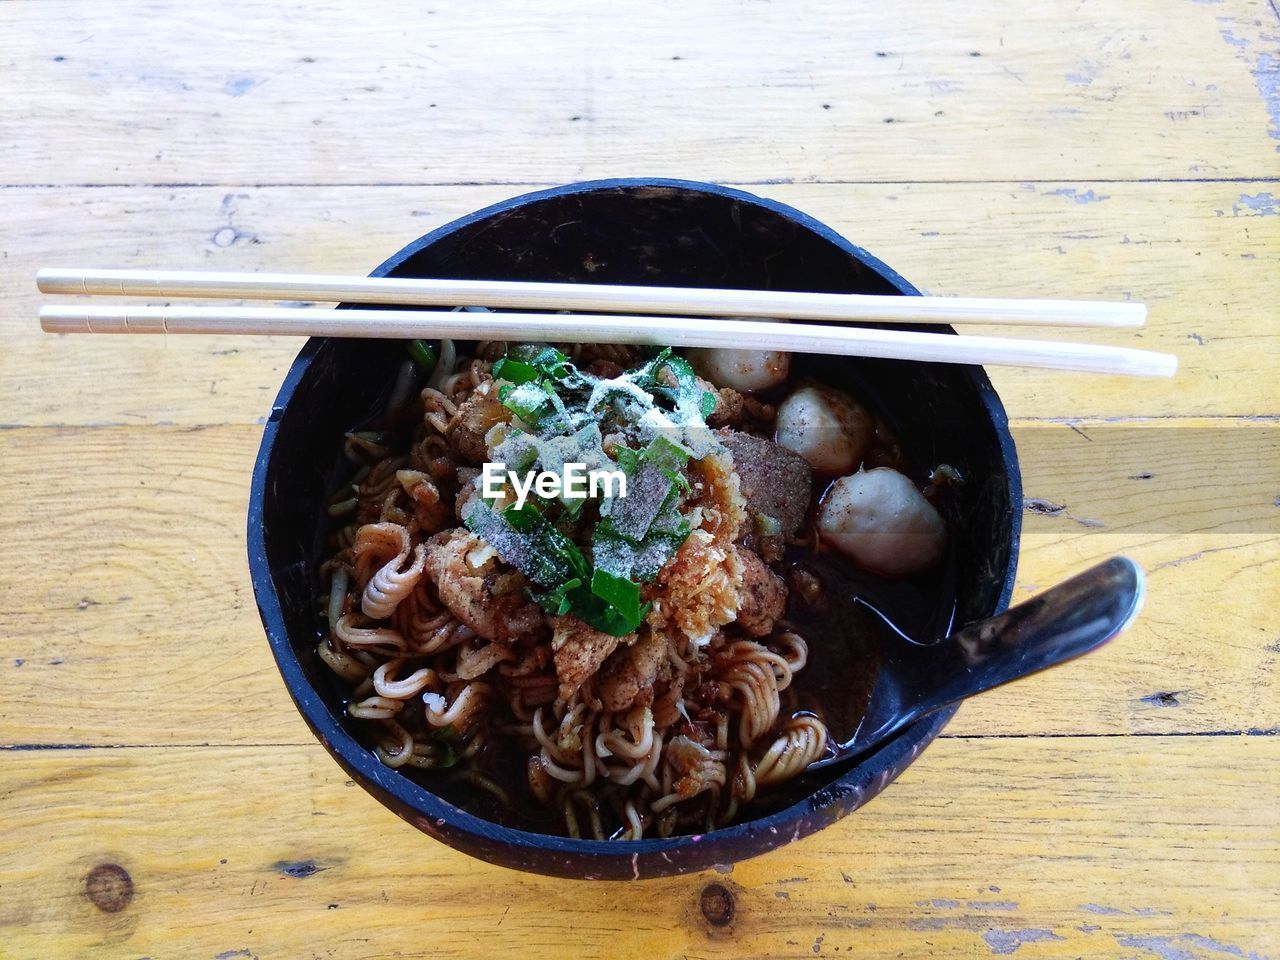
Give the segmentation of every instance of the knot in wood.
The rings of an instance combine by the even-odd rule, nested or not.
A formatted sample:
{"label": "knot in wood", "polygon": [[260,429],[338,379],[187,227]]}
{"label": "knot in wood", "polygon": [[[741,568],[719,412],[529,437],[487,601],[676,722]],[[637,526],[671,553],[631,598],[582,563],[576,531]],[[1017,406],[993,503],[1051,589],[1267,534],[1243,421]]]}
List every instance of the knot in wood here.
{"label": "knot in wood", "polygon": [[133,882],[129,873],[122,867],[114,863],[103,863],[93,868],[85,877],[85,896],[99,909],[108,913],[115,913],[124,910],[132,900],[134,892]]}
{"label": "knot in wood", "polygon": [[735,903],[733,893],[720,883],[710,883],[702,890],[699,899],[699,907],[706,921],[713,926],[718,927],[727,926],[733,919],[735,911]]}

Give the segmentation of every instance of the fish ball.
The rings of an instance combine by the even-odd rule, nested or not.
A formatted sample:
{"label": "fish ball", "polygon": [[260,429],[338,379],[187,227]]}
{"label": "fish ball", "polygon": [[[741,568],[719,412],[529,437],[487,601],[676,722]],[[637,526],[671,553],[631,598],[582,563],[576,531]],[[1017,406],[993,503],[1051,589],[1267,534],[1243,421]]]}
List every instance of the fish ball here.
{"label": "fish ball", "polygon": [[934,507],[904,475],[890,468],[880,467],[839,478],[831,485],[820,506],[818,524],[821,536],[863,568],[890,577],[905,577],[925,570],[937,563],[944,551],[946,539],[945,523]]}
{"label": "fish ball", "polygon": [[874,420],[866,410],[846,396],[836,391],[807,385],[786,398],[778,408],[775,429],[775,440],[779,445],[800,455],[817,471],[829,473],[847,473],[859,465],[874,436]]}
{"label": "fish ball", "polygon": [[717,387],[726,387],[742,392],[760,392],[783,383],[788,377],[790,356],[787,352],[731,349],[721,348],[707,348],[690,351],[690,361],[698,372]]}

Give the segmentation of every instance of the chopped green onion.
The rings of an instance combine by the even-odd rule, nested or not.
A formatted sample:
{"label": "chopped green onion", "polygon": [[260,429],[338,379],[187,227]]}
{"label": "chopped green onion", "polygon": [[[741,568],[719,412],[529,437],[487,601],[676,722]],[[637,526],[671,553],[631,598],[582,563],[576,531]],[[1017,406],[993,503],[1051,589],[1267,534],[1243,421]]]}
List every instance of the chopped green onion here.
{"label": "chopped green onion", "polygon": [[780,535],[782,528],[779,520],[769,515],[761,513],[756,513],[754,517],[754,525],[755,533],[761,537],[770,537]]}
{"label": "chopped green onion", "polygon": [[642,452],[625,446],[619,446],[614,450],[617,465],[626,475],[631,476],[635,475],[643,464],[643,457]]}
{"label": "chopped green onion", "polygon": [[[632,375],[633,381],[656,397],[664,399],[677,412],[687,416],[695,414],[703,420],[714,411],[717,401],[715,394],[704,390],[698,385],[697,377],[687,360],[672,353],[671,348],[666,348]],[[661,375],[664,370],[669,372],[675,381],[674,387]]]}
{"label": "chopped green onion", "polygon": [[550,387],[535,381],[531,381],[518,385],[506,384],[499,389],[499,401],[524,423],[536,430],[542,430],[552,418],[558,420],[565,411],[564,404]]}
{"label": "chopped green onion", "polygon": [[689,483],[679,469],[689,460],[688,452],[664,437],[656,437],[642,451],[618,448],[618,463],[629,477],[628,496],[611,504],[609,514],[612,530],[636,544],[640,544],[662,516],[668,515],[671,522],[661,525],[670,530],[675,528],[675,521],[679,520],[679,492],[688,489]]}
{"label": "chopped green onion", "polygon": [[443,769],[456,765],[462,757],[456,747],[460,739],[458,732],[451,723],[443,727],[432,731],[428,738],[438,745],[443,747],[443,756],[433,764],[433,767]]}
{"label": "chopped green onion", "polygon": [[461,759],[461,755],[450,741],[444,744],[444,755],[438,761],[433,764],[433,769],[448,769],[454,767]]}
{"label": "chopped green onion", "polygon": [[523,344],[514,346],[508,353],[508,357],[536,370],[539,376],[557,380],[570,379],[578,376],[576,369],[566,355],[552,347],[529,344]]}
{"label": "chopped green onion", "polygon": [[568,596],[570,592],[575,590],[582,585],[582,579],[574,578],[548,591],[533,594],[535,601],[546,610],[554,615],[564,615],[570,612],[572,608],[572,603]]}
{"label": "chopped green onion", "polygon": [[406,345],[407,352],[416,365],[426,373],[430,373],[437,364],[438,358],[436,351],[427,341],[419,339],[410,341]]}
{"label": "chopped green onion", "polygon": [[502,559],[522,572],[532,581],[545,589],[553,589],[575,575],[585,580],[589,574],[588,565],[580,549],[567,537],[551,525],[534,506],[527,503],[520,510],[511,505],[500,513],[484,500],[476,500],[464,520],[467,527],[496,550]]}
{"label": "chopped green onion", "polygon": [[[557,562],[556,573],[543,579],[553,583],[559,581],[565,573],[585,579],[589,571],[586,559],[576,544],[553,526],[532,504],[527,503],[522,507],[509,506],[502,512],[502,517],[515,531],[527,535],[540,556]],[[545,586],[550,584],[539,580]]]}
{"label": "chopped green onion", "polygon": [[508,357],[504,357],[496,361],[492,369],[492,373],[495,379],[504,380],[517,385],[537,380],[541,374],[537,367]]}
{"label": "chopped green onion", "polygon": [[567,594],[571,603],[571,613],[592,627],[613,636],[625,636],[633,632],[638,626],[642,618],[638,609],[634,612],[634,616],[622,613],[609,602],[581,586]]}
{"label": "chopped green onion", "polygon": [[596,568],[593,574],[591,585],[592,593],[613,606],[620,616],[638,626],[640,619],[640,586],[629,579]]}
{"label": "chopped green onion", "polygon": [[677,471],[687,463],[691,456],[689,452],[666,438],[659,436],[651,441],[643,454],[645,461],[663,469],[671,471]]}

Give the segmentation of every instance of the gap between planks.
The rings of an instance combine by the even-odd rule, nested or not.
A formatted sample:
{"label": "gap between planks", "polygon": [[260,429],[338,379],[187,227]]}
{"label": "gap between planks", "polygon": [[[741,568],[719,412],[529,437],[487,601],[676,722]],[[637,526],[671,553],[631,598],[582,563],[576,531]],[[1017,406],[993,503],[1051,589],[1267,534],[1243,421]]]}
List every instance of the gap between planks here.
{"label": "gap between planks", "polygon": [[[129,183],[99,182],[56,182],[32,184],[0,183],[0,190],[115,189],[184,189],[207,188],[246,189],[290,188],[436,188],[505,186],[522,188],[545,189],[572,183],[631,178],[593,177],[583,181],[548,180],[542,181],[479,180],[461,181],[351,181],[347,182],[293,181],[238,182],[232,181],[164,181]],[[1280,183],[1280,177],[1265,174],[1260,176],[1197,177],[1065,178],[923,179],[902,180],[884,179],[771,178],[763,179],[710,179],[690,182],[706,182],[733,187],[754,187],[796,185],[815,186],[940,186],[955,185],[996,186],[1009,183],[1046,184],[1074,183],[1117,184],[1147,184]]]}
{"label": "gap between planks", "polygon": [[[1043,733],[959,734],[941,733],[937,739],[972,741],[997,740],[1003,741],[1022,740],[1076,740],[1144,738],[1251,737],[1280,736],[1280,728],[1252,728],[1231,730],[1159,732],[1155,731],[1080,733]],[[311,749],[315,742],[299,741],[273,742],[138,744],[88,744],[66,743],[0,745],[0,755],[7,753],[64,751],[121,750],[226,749],[297,748]]]}
{"label": "gap between planks", "polygon": [[[1114,416],[1049,417],[1010,416],[1010,426],[1027,425],[1056,425],[1086,427],[1099,424],[1140,424],[1190,421],[1280,424],[1280,413],[1274,414],[1181,414]],[[166,428],[188,433],[225,427],[266,426],[267,416],[262,416],[256,422],[234,421],[213,421],[195,424],[185,424],[174,421],[142,419],[133,422],[111,421],[84,423],[46,423],[0,422],[0,431],[13,430],[49,430],[60,431],[153,428]]]}

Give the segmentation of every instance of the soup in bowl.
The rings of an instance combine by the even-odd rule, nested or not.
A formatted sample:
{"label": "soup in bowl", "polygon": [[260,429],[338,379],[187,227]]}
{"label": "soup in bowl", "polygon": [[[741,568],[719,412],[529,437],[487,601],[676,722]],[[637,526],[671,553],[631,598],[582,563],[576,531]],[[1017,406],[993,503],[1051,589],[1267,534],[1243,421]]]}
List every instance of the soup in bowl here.
{"label": "soup in bowl", "polygon": [[[884,644],[927,641],[1007,607],[1014,576],[1021,498],[1016,458],[1000,403],[980,368],[751,351],[671,350],[659,345],[311,340],[291,368],[266,428],[250,496],[249,557],[262,619],[287,686],[311,728],[355,781],[419,829],[490,862],[567,877],[632,878],[689,871],[754,855],[826,825],[875,796],[937,735],[952,711],[929,716],[856,763],[821,765],[854,732]],[[605,181],[549,190],[496,205],[428,234],[383,264],[374,275],[912,294],[917,291],[873,257],[794,209],[726,188],[672,181]]]}

